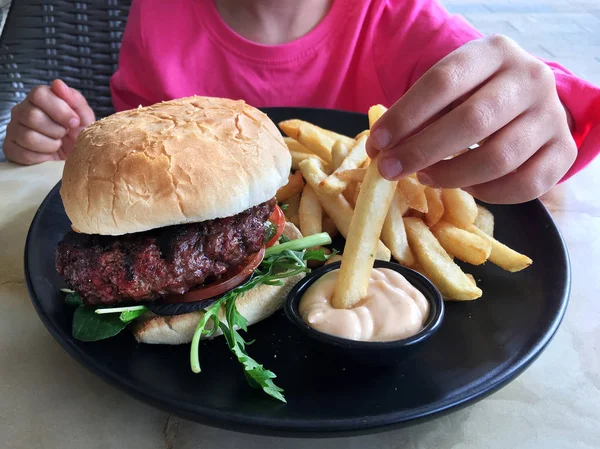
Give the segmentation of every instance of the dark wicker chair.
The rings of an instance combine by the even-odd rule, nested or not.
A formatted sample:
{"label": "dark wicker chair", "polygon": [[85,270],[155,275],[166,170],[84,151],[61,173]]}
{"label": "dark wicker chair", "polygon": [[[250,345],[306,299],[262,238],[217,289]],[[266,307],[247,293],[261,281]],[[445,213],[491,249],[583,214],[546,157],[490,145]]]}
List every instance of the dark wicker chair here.
{"label": "dark wicker chair", "polygon": [[88,0],[84,1],[64,0],[13,0],[0,40],[0,160],[5,160],[1,150],[12,107],[23,100],[31,88],[39,84],[48,84],[56,78],[61,78],[70,86],[81,91],[99,118],[109,115],[113,110],[109,89],[109,79],[116,69],[122,34],[128,14],[131,0]]}

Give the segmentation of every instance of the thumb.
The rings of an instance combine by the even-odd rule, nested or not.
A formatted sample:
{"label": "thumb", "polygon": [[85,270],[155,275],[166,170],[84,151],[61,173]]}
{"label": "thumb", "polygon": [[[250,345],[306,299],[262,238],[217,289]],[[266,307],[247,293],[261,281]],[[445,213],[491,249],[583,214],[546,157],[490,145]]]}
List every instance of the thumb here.
{"label": "thumb", "polygon": [[80,121],[79,127],[86,127],[95,121],[95,117],[93,112],[84,96],[78,91],[70,87],[61,80],[57,79],[50,85],[51,89],[57,96],[63,100],[76,112],[79,117]]}

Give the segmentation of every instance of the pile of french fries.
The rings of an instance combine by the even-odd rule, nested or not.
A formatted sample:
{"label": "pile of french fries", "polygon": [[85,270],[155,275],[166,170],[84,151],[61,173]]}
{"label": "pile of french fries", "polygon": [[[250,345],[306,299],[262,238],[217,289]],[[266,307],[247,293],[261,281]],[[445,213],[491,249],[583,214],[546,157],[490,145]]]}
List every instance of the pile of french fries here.
{"label": "pile of french fries", "polygon": [[[531,259],[494,239],[494,217],[488,209],[476,203],[471,195],[460,189],[440,189],[422,185],[415,175],[404,177],[396,183],[384,183],[376,178],[374,167],[369,171],[370,161],[365,146],[370,130],[363,131],[354,138],[342,135],[297,118],[278,123],[292,157],[292,170],[288,183],[277,192],[277,202],[285,205],[284,212],[288,220],[297,225],[305,236],[327,231],[333,238],[338,232],[347,238],[354,216],[355,228],[365,233],[374,232],[379,234],[360,239],[361,243],[369,242],[375,250],[365,256],[364,249],[358,248],[358,243],[347,242],[345,250],[363,256],[351,258],[355,264],[371,265],[368,270],[352,269],[352,273],[370,273],[374,259],[389,260],[393,257],[398,262],[423,274],[433,282],[447,300],[473,300],[481,297],[483,293],[472,276],[464,271],[455,263],[455,259],[474,265],[480,265],[488,261],[510,272],[522,271],[532,263]],[[369,112],[371,124],[386,109],[375,105]],[[359,208],[356,202],[366,185],[369,192],[364,194]],[[346,299],[346,305],[356,303],[357,299]],[[384,224],[376,223],[380,216]]]}

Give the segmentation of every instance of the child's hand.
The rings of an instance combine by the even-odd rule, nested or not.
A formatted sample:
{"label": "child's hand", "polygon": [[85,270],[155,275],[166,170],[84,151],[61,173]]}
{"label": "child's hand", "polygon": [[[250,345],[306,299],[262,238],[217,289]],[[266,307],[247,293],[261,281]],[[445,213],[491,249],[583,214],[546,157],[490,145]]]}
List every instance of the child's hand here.
{"label": "child's hand", "polygon": [[10,121],[7,127],[4,145],[4,152],[7,159],[14,162],[27,165],[35,164],[51,160],[65,159],[72,150],[77,136],[82,129],[94,121],[94,114],[82,94],[69,87],[63,81],[57,80],[50,86],[41,85],[32,89],[24,101],[13,108]]}
{"label": "child's hand", "polygon": [[[426,73],[381,118],[373,128],[367,146],[370,156],[382,151],[377,163],[381,174],[388,179],[395,179],[418,171],[421,182],[429,185],[450,188],[465,188],[482,200],[493,203],[518,203],[536,198],[550,189],[563,177],[576,159],[577,150],[569,129],[567,114],[557,95],[554,76],[550,68],[527,53],[506,37],[492,36],[466,44],[440,61]],[[481,147],[464,153],[450,160],[442,160],[486,139]]]}

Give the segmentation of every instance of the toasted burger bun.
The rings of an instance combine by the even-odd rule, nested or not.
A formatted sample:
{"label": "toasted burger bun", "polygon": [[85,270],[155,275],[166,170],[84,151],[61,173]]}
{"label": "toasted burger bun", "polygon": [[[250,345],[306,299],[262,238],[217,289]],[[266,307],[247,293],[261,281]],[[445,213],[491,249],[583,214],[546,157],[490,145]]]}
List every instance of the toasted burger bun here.
{"label": "toasted burger bun", "polygon": [[67,215],[76,231],[91,234],[119,235],[144,231],[165,226],[202,221],[231,216],[273,198],[279,188],[287,183],[291,165],[291,157],[278,129],[266,115],[242,101],[198,96],[174,100],[114,114],[94,123],[80,133],[73,152],[66,161],[62,181],[61,195]]}
{"label": "toasted burger bun", "polygon": [[[160,316],[151,314],[135,321],[133,328],[133,334],[138,342],[150,344],[169,344],[173,345],[190,343],[198,324],[204,313],[203,310],[186,314],[171,316]],[[285,279],[283,286],[272,286],[260,285],[248,291],[236,301],[236,306],[240,314],[246,318],[249,326],[269,317],[281,307],[290,290],[305,274],[301,274],[296,276]],[[291,223],[286,223],[283,234],[290,239],[302,238],[302,233]],[[222,308],[219,315],[220,320],[226,322],[224,308]],[[214,336],[221,335],[220,329]]]}

